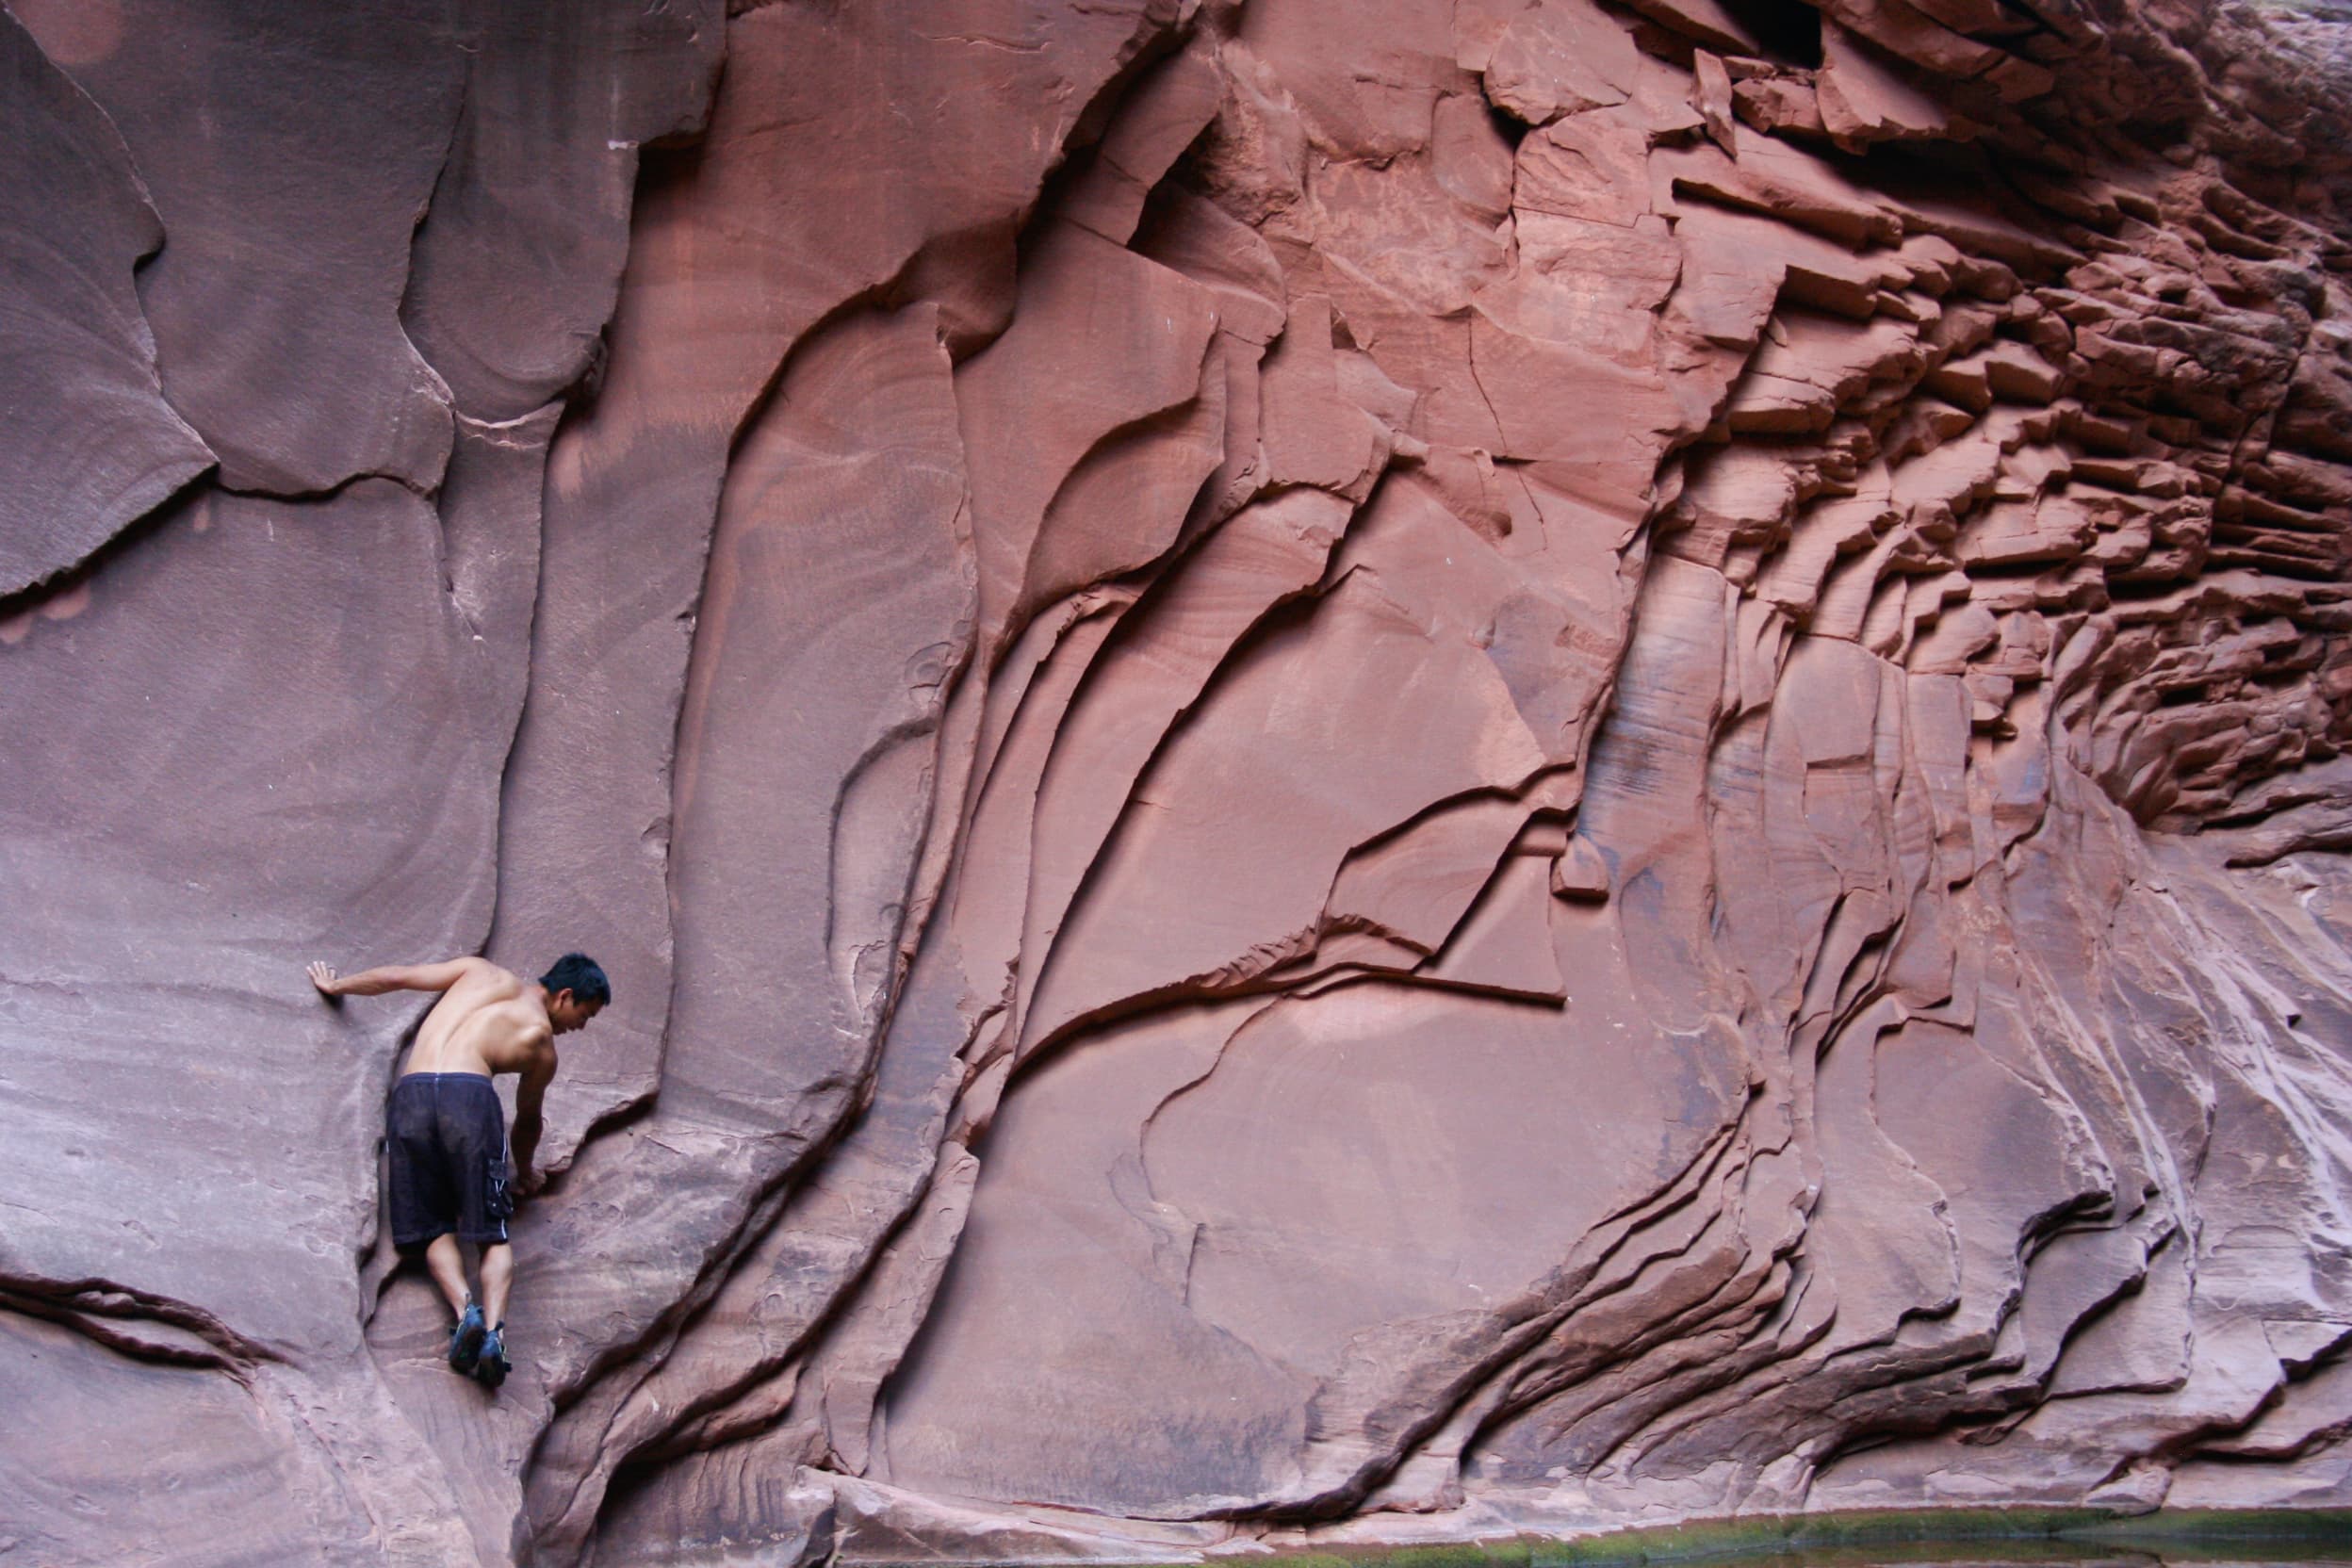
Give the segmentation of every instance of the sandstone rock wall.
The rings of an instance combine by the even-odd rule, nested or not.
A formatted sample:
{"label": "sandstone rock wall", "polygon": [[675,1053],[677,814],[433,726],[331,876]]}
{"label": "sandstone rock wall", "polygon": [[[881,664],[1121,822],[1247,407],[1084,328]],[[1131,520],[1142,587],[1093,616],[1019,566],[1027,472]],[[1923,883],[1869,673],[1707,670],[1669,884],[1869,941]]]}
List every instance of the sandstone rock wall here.
{"label": "sandstone rock wall", "polygon": [[[2035,1501],[2132,1508],[2352,1502],[2352,65],[2328,13],[2176,0],[952,0],[514,3],[5,0],[0,318],[0,1560],[635,1565],[676,1560],[1170,1560],[1224,1548],[1567,1530],[1740,1511]],[[318,1004],[300,969],[480,951],[531,971],[572,946],[607,964],[616,1004],[566,1047],[544,1152],[560,1174],[517,1222],[516,1373],[495,1401],[438,1365],[444,1310],[377,1236],[380,1104],[416,1006]]]}

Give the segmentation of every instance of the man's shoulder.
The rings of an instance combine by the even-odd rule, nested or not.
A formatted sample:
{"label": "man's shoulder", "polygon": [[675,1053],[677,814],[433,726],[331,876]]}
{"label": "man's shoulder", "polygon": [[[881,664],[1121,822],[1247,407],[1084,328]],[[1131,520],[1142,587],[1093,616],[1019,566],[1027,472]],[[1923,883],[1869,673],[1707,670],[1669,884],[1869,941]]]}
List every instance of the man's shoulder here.
{"label": "man's shoulder", "polygon": [[527,1081],[535,1080],[543,1082],[552,1079],[559,1064],[553,1030],[543,1022],[528,1033],[524,1042],[524,1060],[519,1070]]}
{"label": "man's shoulder", "polygon": [[465,982],[472,986],[497,991],[498,1000],[522,993],[526,984],[522,977],[487,958],[478,956],[466,956],[450,961],[461,971]]}

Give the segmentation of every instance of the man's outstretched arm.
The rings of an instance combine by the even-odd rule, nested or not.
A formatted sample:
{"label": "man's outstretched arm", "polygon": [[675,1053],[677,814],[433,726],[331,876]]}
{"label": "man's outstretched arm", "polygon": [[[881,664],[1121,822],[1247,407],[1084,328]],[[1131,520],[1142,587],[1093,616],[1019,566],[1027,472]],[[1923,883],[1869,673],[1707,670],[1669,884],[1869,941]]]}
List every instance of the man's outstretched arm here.
{"label": "man's outstretched arm", "polygon": [[307,972],[318,990],[331,998],[350,995],[375,996],[397,990],[446,991],[483,960],[468,956],[430,964],[374,968],[350,976],[339,977],[334,968],[320,961],[310,964]]}

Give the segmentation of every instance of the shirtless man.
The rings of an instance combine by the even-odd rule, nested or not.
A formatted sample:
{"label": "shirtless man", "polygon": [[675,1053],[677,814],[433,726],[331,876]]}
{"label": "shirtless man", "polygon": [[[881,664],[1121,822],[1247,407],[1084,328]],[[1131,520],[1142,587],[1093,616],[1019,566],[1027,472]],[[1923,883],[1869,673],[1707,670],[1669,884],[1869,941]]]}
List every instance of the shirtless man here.
{"label": "shirtless man", "polygon": [[[514,1265],[505,1224],[512,1210],[504,1122],[492,1074],[520,1073],[513,1147],[515,1195],[530,1196],[541,1183],[531,1165],[543,1129],[543,1096],[559,1065],[552,1037],[582,1028],[610,1000],[610,984],[597,963],[578,953],[564,955],[535,985],[479,956],[431,964],[378,968],[342,978],[324,962],[308,966],[313,985],[329,999],[408,990],[443,992],[420,1026],[387,1108],[388,1206],[395,1246],[407,1257],[422,1250],[433,1279],[458,1315],[447,1357],[451,1367],[496,1390],[510,1368],[502,1334]],[[479,1245],[482,1302],[477,1305],[466,1282],[459,1242]]]}

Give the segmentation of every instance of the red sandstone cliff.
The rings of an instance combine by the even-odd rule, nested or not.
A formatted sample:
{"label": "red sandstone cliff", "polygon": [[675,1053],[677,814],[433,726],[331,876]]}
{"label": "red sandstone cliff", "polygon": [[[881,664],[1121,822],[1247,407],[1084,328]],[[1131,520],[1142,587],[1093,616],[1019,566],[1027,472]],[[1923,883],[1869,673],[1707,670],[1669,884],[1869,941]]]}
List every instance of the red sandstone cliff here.
{"label": "red sandstone cliff", "polygon": [[[8,0],[0,10],[0,1562],[654,1564],[760,1542],[787,1558],[1177,1558],[1237,1544],[1460,1537],[1757,1511],[2034,1500],[2139,1508],[2352,1501],[2352,65],[2327,13],[2179,0],[579,0],[560,19],[520,0]],[[547,1151],[563,1171],[518,1223],[517,1372],[496,1401],[439,1367],[442,1309],[376,1240],[379,1107],[410,1012],[318,1006],[300,967],[476,951],[531,969],[566,946],[603,959],[618,1001],[566,1050]]]}

